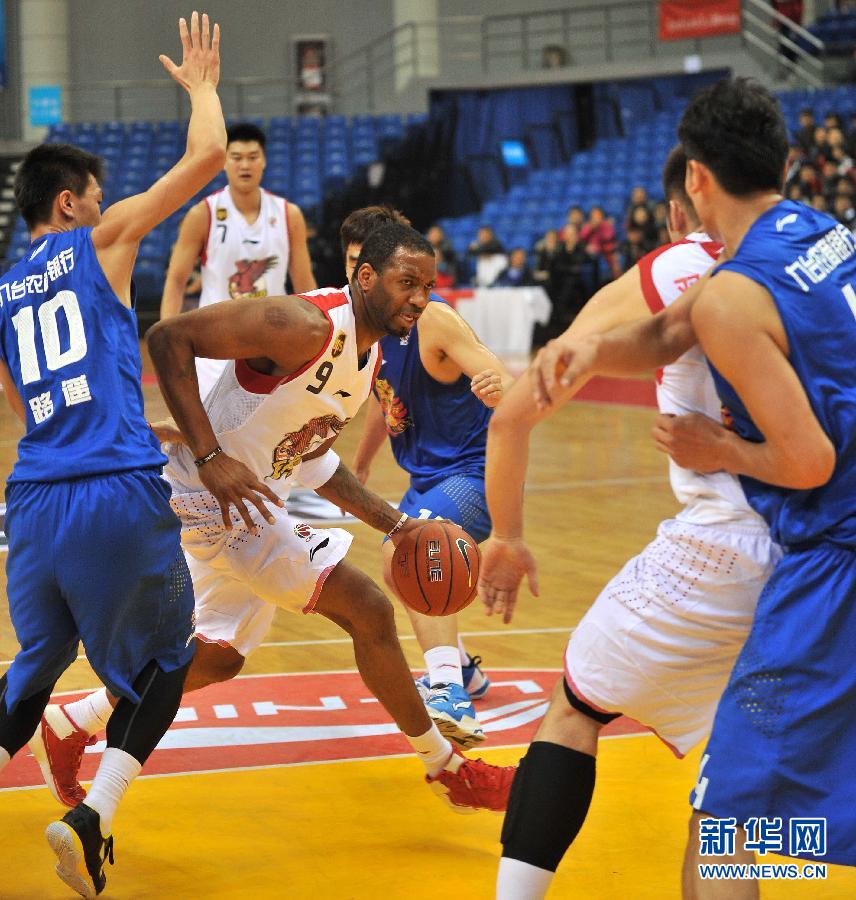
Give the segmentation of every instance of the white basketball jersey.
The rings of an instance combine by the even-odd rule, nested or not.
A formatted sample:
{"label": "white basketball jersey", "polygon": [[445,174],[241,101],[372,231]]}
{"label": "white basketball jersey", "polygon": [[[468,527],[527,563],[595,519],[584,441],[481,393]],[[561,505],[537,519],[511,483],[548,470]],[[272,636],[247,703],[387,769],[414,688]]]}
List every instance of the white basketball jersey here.
{"label": "white basketball jersey", "polygon": [[[710,268],[722,248],[703,233],[693,233],[681,241],[663,246],[645,256],[638,262],[644,297],[654,315],[672,303]],[[746,520],[756,524],[764,523],[750,507],[737,477],[725,472],[702,474],[680,467],[670,459],[670,481],[675,497],[685,506],[677,518],[697,524],[711,524]],[[705,357],[700,347],[696,346],[664,368],[657,378],[657,401],[661,413],[680,415],[696,412],[721,422],[721,404]]]}
{"label": "white basketball jersey", "polygon": [[[235,298],[255,298],[285,294],[289,255],[289,239],[286,199],[262,190],[259,216],[251,225],[234,205],[229,186],[205,198],[209,216],[208,236],[201,258],[202,289],[199,303],[200,307]],[[201,397],[205,397],[225,367],[225,360],[196,359]]]}
{"label": "white basketball jersey", "polygon": [[[255,371],[243,360],[229,362],[217,383],[205,399],[204,405],[220,445],[227,454],[243,462],[282,498],[286,498],[302,458],[339,433],[359,409],[370,393],[381,359],[379,344],[374,344],[361,365],[357,354],[355,321],[348,287],[340,289],[326,288],[301,295],[318,307],[330,321],[330,332],[322,351],[295,373],[284,377],[267,375]],[[182,445],[170,449],[165,473],[177,494],[204,490],[190,449]]]}

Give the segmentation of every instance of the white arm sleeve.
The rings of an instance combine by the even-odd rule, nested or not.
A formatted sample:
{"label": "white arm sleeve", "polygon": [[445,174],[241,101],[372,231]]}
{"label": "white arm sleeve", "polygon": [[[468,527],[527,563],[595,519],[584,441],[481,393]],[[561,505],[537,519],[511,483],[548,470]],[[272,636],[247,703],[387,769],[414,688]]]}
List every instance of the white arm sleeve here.
{"label": "white arm sleeve", "polygon": [[302,461],[294,477],[296,482],[305,487],[314,490],[324,485],[335,473],[340,463],[340,457],[330,448],[326,453],[321,456],[308,461]]}

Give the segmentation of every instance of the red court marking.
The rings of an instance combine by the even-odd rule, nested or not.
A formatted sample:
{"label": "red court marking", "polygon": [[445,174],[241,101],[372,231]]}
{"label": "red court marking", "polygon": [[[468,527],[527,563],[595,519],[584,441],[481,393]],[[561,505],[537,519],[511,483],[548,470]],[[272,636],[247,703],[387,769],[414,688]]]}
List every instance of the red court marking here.
{"label": "red court marking", "polygon": [[[412,751],[383,708],[371,696],[356,672],[291,674],[240,678],[199,691],[185,697],[178,718],[144,767],[144,775],[203,772],[258,766],[300,764],[407,754]],[[476,708],[489,739],[484,746],[528,745],[544,712],[558,672],[541,670],[505,672],[494,670],[490,674],[494,683],[485,699],[476,701]],[[35,759],[26,748],[0,774],[0,789],[43,785]],[[102,742],[86,750],[81,772],[82,780],[92,780],[104,746]],[[644,734],[647,730],[632,720],[621,718],[604,728],[604,735]],[[63,696],[63,703],[77,696]]]}

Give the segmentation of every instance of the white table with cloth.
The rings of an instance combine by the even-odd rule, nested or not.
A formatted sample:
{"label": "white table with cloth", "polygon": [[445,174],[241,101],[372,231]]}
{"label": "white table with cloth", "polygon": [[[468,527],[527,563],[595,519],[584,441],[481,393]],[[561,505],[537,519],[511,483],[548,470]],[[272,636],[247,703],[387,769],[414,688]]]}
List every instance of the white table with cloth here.
{"label": "white table with cloth", "polygon": [[544,289],[539,286],[529,287],[505,287],[483,288],[443,289],[435,291],[453,306],[461,316],[473,329],[484,344],[504,360],[519,359],[525,363],[531,351],[534,323],[547,324],[551,311],[551,303]]}

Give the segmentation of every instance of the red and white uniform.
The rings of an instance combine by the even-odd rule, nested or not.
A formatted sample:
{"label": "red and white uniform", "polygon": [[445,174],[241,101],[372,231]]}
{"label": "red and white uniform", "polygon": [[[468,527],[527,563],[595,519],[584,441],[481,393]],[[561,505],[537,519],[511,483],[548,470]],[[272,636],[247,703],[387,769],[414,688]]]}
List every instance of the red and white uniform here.
{"label": "red and white uniform", "polygon": [[[316,530],[292,517],[284,508],[269,507],[276,521],[270,525],[248,504],[258,530],[252,535],[233,509],[233,529],[224,530],[218,503],[202,484],[190,450],[184,445],[167,447],[168,459],[165,474],[173,488],[172,506],[182,521],[182,542],[196,592],[197,637],[234,646],[244,656],[263,640],[277,606],[310,613],[327,575],[345,555],[353,537],[343,529]],[[357,359],[355,323],[348,287],[341,289],[322,289],[304,295],[330,318],[330,332],[323,350],[300,370],[285,378],[255,373],[244,360],[230,362],[203,403],[223,451],[245,464],[285,501],[293,483],[311,471],[310,484],[320,486],[333,475],[339,459],[331,452],[306,464],[302,459],[340,432],[368,397],[380,363],[380,347],[375,343],[363,361]]]}
{"label": "red and white uniform", "polygon": [[[254,298],[285,294],[290,249],[288,227],[287,200],[262,189],[259,215],[251,225],[236,207],[228,186],[205,198],[209,223],[207,240],[201,258],[202,289],[199,302],[200,307],[236,298]],[[226,365],[225,361],[199,358],[196,363],[201,395],[204,399]]]}
{"label": "red and white uniform", "polygon": [[[708,733],[719,697],[749,630],[759,594],[782,552],[770,539],[766,523],[749,507],[738,478],[727,473],[700,474],[670,463],[670,479],[675,496],[685,506],[675,518],[661,523],[655,540],[622,568],[603,590],[571,636],[565,656],[566,679],[572,690],[590,706],[605,712],[621,712],[652,728],[681,757]],[[654,314],[673,302],[711,267],[721,248],[704,234],[690,234],[685,240],[656,249],[638,262],[644,298]],[[703,352],[696,346],[660,372],[657,388],[658,408],[665,414],[701,413],[719,422],[721,406]]]}

